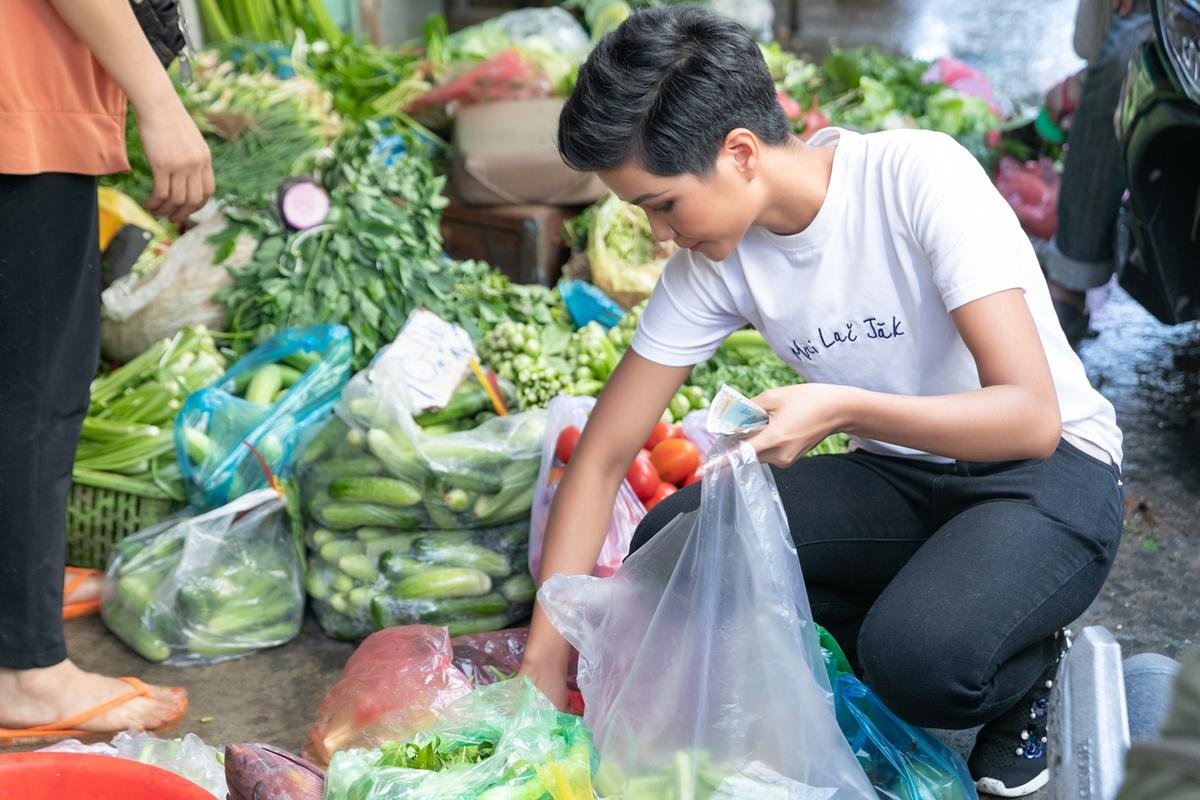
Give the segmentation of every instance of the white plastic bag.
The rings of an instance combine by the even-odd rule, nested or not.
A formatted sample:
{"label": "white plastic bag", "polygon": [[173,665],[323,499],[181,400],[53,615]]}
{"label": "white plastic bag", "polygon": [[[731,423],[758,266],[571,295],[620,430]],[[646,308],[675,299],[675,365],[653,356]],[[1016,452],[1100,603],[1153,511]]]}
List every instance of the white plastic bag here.
{"label": "white plastic bag", "polygon": [[221,265],[215,265],[216,247],[209,242],[210,237],[224,229],[227,223],[216,204],[209,204],[194,216],[200,222],[172,244],[157,267],[147,275],[131,273],[117,280],[102,293],[102,350],[110,358],[126,361],[143,352],[156,341],[173,335],[188,324],[202,324],[212,330],[223,330],[227,314],[225,306],[213,300],[213,295],[232,281],[228,269],[244,266],[254,254],[257,244],[253,236],[240,235],[231,254]]}
{"label": "white plastic bag", "polygon": [[[529,558],[530,573],[535,577],[539,575],[541,552],[551,505],[557,489],[562,465],[555,456],[557,438],[563,429],[573,425],[582,430],[595,403],[592,397],[564,396],[553,399],[547,409],[548,419],[530,521]],[[615,500],[607,534],[592,574],[598,577],[606,577],[616,572],[629,551],[633,536],[646,511],[627,481],[622,481]]]}
{"label": "white plastic bag", "polygon": [[773,480],[748,446],[720,442],[711,454],[717,466],[704,477],[700,509],[679,516],[632,556],[612,578],[553,575],[538,595],[552,622],[580,654],[578,681],[586,706],[585,721],[593,732],[602,762],[595,783],[599,797],[697,796],[701,786],[718,797],[844,800],[877,797],[838,727],[799,563]]}
{"label": "white plastic bag", "polygon": [[167,770],[198,785],[221,800],[225,799],[228,791],[221,752],[205,743],[197,735],[189,733],[181,739],[162,739],[150,734],[133,730],[116,734],[111,743],[84,744],[76,739],[62,741],[43,749],[43,752],[81,753],[112,756],[137,761]]}

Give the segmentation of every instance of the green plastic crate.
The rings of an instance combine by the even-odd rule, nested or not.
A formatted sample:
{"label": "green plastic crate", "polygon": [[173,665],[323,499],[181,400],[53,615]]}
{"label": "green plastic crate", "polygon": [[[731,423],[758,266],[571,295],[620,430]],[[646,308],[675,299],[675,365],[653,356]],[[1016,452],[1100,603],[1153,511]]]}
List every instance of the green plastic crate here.
{"label": "green plastic crate", "polygon": [[141,496],[125,492],[74,484],[72,488],[67,512],[67,563],[74,566],[104,570],[113,547],[124,538],[159,522],[183,508],[183,504],[175,501]]}

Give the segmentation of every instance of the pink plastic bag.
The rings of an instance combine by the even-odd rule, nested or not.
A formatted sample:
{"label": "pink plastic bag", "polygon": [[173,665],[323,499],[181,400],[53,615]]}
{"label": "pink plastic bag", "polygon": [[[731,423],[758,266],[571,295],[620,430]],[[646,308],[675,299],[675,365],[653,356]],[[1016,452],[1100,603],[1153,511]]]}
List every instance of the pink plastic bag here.
{"label": "pink plastic bag", "polygon": [[446,706],[471,691],[473,685],[452,662],[453,654],[446,628],[419,625],[390,628],[371,634],[355,651],[347,662],[341,678],[323,700],[303,751],[303,756],[325,767],[334,753],[351,747],[372,748],[386,741],[405,740],[432,722]]}
{"label": "pink plastic bag", "polygon": [[996,103],[992,85],[985,75],[962,61],[948,57],[942,57],[932,64],[922,77],[923,83],[941,83],[956,91],[985,100],[993,112],[999,115],[1000,111]]}
{"label": "pink plastic bag", "polygon": [[[564,466],[555,456],[555,447],[560,432],[569,426],[575,426],[582,430],[595,401],[592,397],[559,396],[549,404],[546,436],[531,514],[529,550],[530,571],[535,578],[539,575],[541,551],[551,504]],[[634,532],[646,512],[627,480],[623,481],[616,497],[608,531],[593,573],[597,577],[606,577],[615,573],[628,553]]]}
{"label": "pink plastic bag", "polygon": [[1047,240],[1053,238],[1057,228],[1057,204],[1061,180],[1052,160],[1044,157],[1037,161],[1021,162],[1006,155],[1000,162],[994,181],[998,190],[1014,210],[1023,228],[1030,236]]}
{"label": "pink plastic bag", "polygon": [[416,98],[407,110],[413,114],[431,107],[444,106],[454,103],[465,105],[490,101],[509,100],[550,96],[552,88],[550,82],[541,66],[535,62],[523,59],[515,50],[504,50],[458,77]]}

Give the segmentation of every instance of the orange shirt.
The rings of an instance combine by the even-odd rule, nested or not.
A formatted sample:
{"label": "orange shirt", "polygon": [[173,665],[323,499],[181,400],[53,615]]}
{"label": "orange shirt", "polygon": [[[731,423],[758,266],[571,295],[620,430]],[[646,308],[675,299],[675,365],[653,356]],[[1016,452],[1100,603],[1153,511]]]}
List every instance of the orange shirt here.
{"label": "orange shirt", "polygon": [[48,0],[0,0],[0,174],[31,174],[54,172],[100,175],[129,170],[125,144],[126,97],[97,62],[89,49],[64,22]]}

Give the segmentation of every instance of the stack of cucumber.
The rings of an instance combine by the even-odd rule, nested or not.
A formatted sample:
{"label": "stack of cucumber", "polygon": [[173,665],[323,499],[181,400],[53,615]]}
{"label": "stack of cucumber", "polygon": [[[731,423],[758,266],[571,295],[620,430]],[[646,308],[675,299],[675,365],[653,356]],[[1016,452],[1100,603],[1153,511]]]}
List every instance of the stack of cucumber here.
{"label": "stack of cucumber", "polygon": [[299,488],[306,539],[311,552],[307,587],[324,630],[337,638],[358,639],[382,627],[420,623],[446,625],[453,636],[498,629],[525,617],[531,608],[536,588],[527,571],[528,523],[545,431],[545,413],[538,411],[491,419],[472,430],[442,435],[424,434],[411,420],[395,421],[371,394],[342,402],[338,415],[317,435],[295,466],[295,483]]}
{"label": "stack of cucumber", "polygon": [[100,610],[106,626],[131,648],[150,661],[177,663],[207,662],[241,655],[288,641],[299,632],[304,606],[301,560],[281,498],[271,489],[246,496],[227,506],[200,516],[167,521],[118,543],[108,569],[108,588]]}

